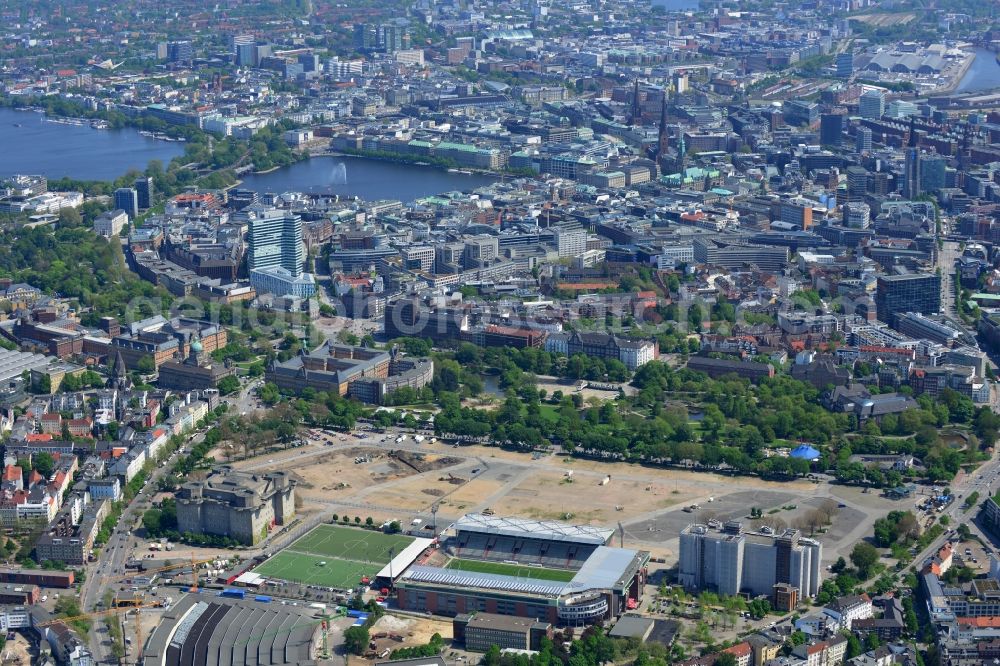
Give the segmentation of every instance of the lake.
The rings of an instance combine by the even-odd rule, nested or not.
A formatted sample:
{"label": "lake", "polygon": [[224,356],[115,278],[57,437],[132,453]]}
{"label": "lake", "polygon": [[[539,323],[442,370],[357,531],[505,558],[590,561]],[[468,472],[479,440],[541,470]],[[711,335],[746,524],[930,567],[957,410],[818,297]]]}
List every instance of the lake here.
{"label": "lake", "polygon": [[330,193],[345,196],[357,196],[364,200],[395,199],[407,202],[424,197],[457,190],[464,191],[490,184],[497,179],[487,175],[454,173],[435,167],[398,163],[353,156],[317,156],[268,173],[245,176],[239,188],[272,193],[293,192]]}
{"label": "lake", "polygon": [[986,49],[975,48],[976,57],[957,87],[955,92],[964,93],[973,92],[1000,87],[1000,66],[997,62],[995,53]]}
{"label": "lake", "polygon": [[86,180],[115,180],[130,169],[144,170],[150,160],[159,159],[166,165],[174,157],[183,154],[185,144],[177,142],[167,142],[144,136],[132,129],[110,130],[99,130],[86,126],[77,126],[48,122],[43,114],[0,108],[0,144],[4,157],[0,165],[0,177],[16,174],[41,174],[53,179],[64,177]]}

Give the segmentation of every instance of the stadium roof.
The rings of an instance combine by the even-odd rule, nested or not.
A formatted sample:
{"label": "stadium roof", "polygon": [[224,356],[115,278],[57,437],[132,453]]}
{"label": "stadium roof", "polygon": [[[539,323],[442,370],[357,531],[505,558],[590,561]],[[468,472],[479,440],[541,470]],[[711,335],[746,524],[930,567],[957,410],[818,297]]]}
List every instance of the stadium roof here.
{"label": "stadium roof", "polygon": [[627,584],[648,554],[641,551],[602,546],[596,549],[592,555],[588,558],[565,589],[563,593],[570,593],[590,589],[613,589],[620,588]]}
{"label": "stadium roof", "polygon": [[414,541],[397,554],[378,572],[377,577],[385,577],[385,578],[398,576],[408,566],[413,563],[422,552],[433,543],[433,539],[423,538],[416,538]]}
{"label": "stadium roof", "polygon": [[604,546],[614,534],[614,529],[585,526],[576,526],[554,521],[540,521],[509,517],[488,516],[470,513],[459,519],[454,526],[457,531],[465,531],[524,538],[526,536],[548,540]]}
{"label": "stadium roof", "polygon": [[447,585],[451,586],[470,587],[528,593],[552,597],[557,596],[563,591],[566,583],[501,575],[423,566],[413,566],[402,576],[403,580]]}
{"label": "stadium roof", "polygon": [[512,576],[417,565],[406,571],[399,579],[413,582],[460,587],[499,590],[532,594],[550,597],[582,593],[591,590],[620,589],[626,585],[648,558],[648,552],[602,546],[597,548],[569,583]]}

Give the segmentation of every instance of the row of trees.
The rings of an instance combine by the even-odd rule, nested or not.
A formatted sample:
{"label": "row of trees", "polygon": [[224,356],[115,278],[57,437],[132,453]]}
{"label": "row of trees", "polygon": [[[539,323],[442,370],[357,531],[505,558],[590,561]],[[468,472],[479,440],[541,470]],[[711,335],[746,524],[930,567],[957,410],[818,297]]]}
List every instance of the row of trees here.
{"label": "row of trees", "polygon": [[[557,356],[554,361],[539,350],[482,349],[461,344],[452,354],[436,354],[437,373],[432,388],[399,398],[408,402],[426,402],[433,391],[442,410],[435,423],[437,434],[522,448],[543,447],[553,443],[595,457],[675,463],[686,460],[709,466],[724,464],[739,472],[781,477],[804,475],[811,469],[808,460],[766,455],[765,449],[777,440],[813,442],[820,450],[819,470],[834,469],[840,481],[890,487],[903,483],[905,474],[892,470],[886,471],[849,460],[852,455],[866,453],[911,453],[924,461],[931,479],[948,480],[965,464],[979,460],[981,447],[994,441],[1000,421],[989,409],[976,409],[966,397],[946,389],[937,402],[924,395],[918,399],[919,407],[884,420],[882,429],[902,437],[885,438],[872,420],[858,433],[854,415],[830,412],[822,403],[819,389],[783,375],[754,384],[736,377],[712,379],[701,374],[652,361],[637,371],[632,383],[640,390],[636,396],[585,408],[577,395],[549,400],[557,408],[546,413],[540,407],[545,396],[535,388],[534,370],[556,370],[568,360]],[[489,412],[461,406],[456,394],[470,395],[467,376],[499,371],[499,384],[508,394],[499,411]],[[970,426],[980,437],[970,436],[969,446],[960,450],[941,440],[940,427],[951,423]],[[685,401],[700,409],[700,422],[693,424],[685,407],[665,407],[670,401]]]}
{"label": "row of trees", "polygon": [[618,663],[625,659],[635,659],[634,663],[640,666],[665,666],[670,656],[666,650],[641,646],[637,639],[616,639],[608,637],[600,627],[590,626],[583,631],[579,638],[575,640],[572,628],[554,635],[553,640],[542,639],[539,652],[529,655],[502,655],[498,646],[492,646],[483,656],[480,662],[481,666],[595,666],[606,663]]}
{"label": "row of trees", "polygon": [[[534,378],[516,366],[501,375],[501,385],[507,383],[507,397],[499,410],[487,412],[462,406],[456,395],[441,391],[437,396],[442,410],[434,421],[438,434],[474,440],[488,438],[494,442],[524,448],[558,444],[567,449],[611,459],[638,459],[657,462],[689,460],[706,465],[728,464],[736,470],[782,476],[806,474],[810,469],[807,460],[764,456],[764,447],[778,437],[794,438],[809,436],[826,441],[843,434],[849,426],[847,416],[832,414],[819,405],[817,391],[809,385],[787,378],[777,378],[755,388],[744,380],[712,380],[699,373],[673,369],[661,362],[652,362],[639,369],[633,382],[640,390],[637,397],[582,408],[580,401],[563,395],[554,409],[543,413],[541,402],[544,396],[534,387]],[[696,426],[683,406],[664,408],[667,397],[687,396],[702,409],[701,421]],[[454,355],[461,368],[475,368],[486,353],[460,347]],[[500,366],[514,358],[530,358],[537,349],[527,353],[491,359]]]}
{"label": "row of trees", "polygon": [[499,348],[482,348],[470,343],[460,343],[454,353],[454,359],[464,368],[477,374],[490,371],[503,375],[513,369],[536,375],[551,375],[574,380],[582,379],[620,381],[626,381],[630,376],[628,369],[618,359],[602,359],[582,354],[575,354],[569,357],[537,348],[514,349],[509,347]]}

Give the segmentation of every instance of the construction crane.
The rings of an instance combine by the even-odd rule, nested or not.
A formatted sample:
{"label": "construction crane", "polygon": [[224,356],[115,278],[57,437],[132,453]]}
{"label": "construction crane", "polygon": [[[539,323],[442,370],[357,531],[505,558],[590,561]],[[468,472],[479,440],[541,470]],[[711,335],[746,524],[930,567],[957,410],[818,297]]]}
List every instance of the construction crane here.
{"label": "construction crane", "polygon": [[157,604],[143,604],[136,606],[121,606],[103,610],[73,616],[63,617],[59,617],[32,625],[37,627],[49,626],[60,623],[66,623],[78,620],[89,619],[121,613],[126,613],[129,611],[147,608],[157,607]]}
{"label": "construction crane", "polygon": [[126,574],[109,577],[108,582],[133,578],[137,575],[142,575],[160,573],[183,567],[190,565],[192,569],[193,587],[193,591],[197,591],[197,578],[196,569],[197,565],[203,564],[214,561],[219,558],[211,558],[199,560],[195,560],[192,554],[190,561],[182,560],[176,564],[143,571],[139,573]]}
{"label": "construction crane", "polygon": [[198,585],[197,564],[194,556],[192,552],[191,558],[192,580],[192,585],[188,592],[194,593],[198,593]]}

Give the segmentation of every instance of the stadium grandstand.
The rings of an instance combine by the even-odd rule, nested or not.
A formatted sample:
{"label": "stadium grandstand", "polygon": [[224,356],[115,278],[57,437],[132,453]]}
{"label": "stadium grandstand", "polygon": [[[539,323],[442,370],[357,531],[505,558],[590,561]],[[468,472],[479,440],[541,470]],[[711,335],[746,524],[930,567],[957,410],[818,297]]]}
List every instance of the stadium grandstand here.
{"label": "stadium grandstand", "polygon": [[506,562],[510,561],[550,568],[572,570],[579,569],[596,548],[606,545],[613,536],[614,530],[585,526],[573,526],[552,521],[536,521],[517,518],[496,517],[477,514],[468,514],[457,521],[453,527],[455,535],[445,542],[445,549],[455,558]]}
{"label": "stadium grandstand", "polygon": [[616,617],[637,605],[646,576],[649,557],[647,552],[608,546],[615,530],[588,526],[575,526],[557,522],[468,514],[449,527],[441,536],[441,547],[435,558],[409,568],[396,579],[396,595],[400,608],[452,616],[456,614],[480,611],[534,618],[562,625],[584,625]]}

